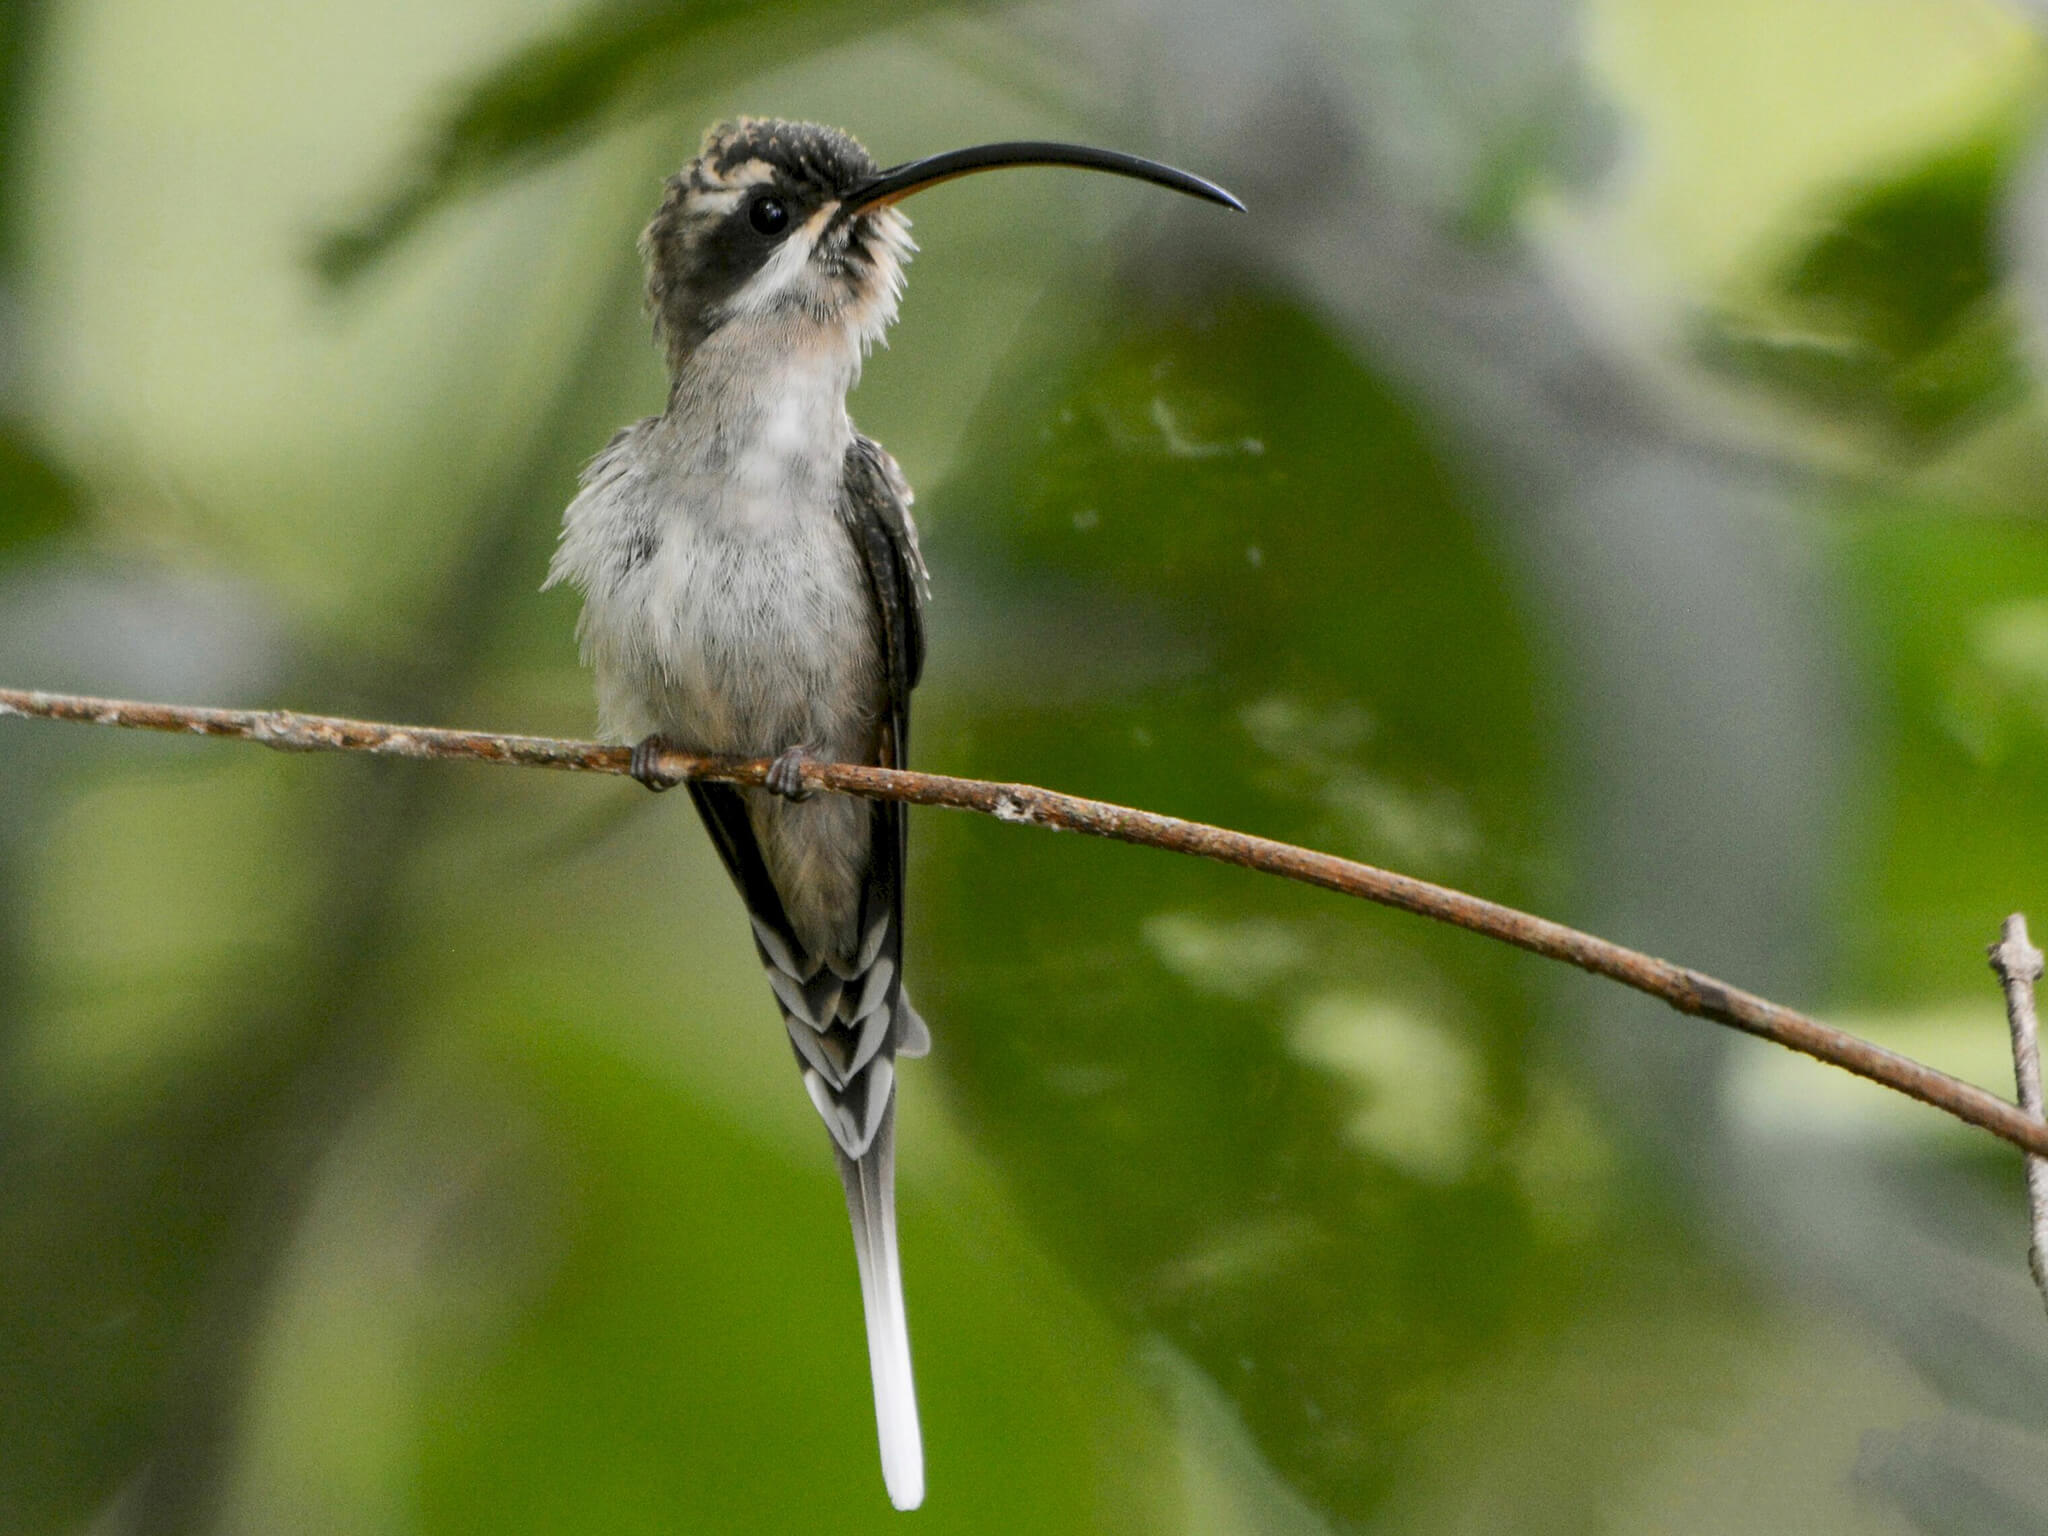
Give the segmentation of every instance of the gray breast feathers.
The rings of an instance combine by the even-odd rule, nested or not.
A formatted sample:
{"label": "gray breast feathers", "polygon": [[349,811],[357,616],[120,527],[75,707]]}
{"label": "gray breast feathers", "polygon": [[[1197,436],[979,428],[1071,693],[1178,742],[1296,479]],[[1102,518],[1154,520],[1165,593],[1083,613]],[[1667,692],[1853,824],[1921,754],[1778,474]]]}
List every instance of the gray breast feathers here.
{"label": "gray breast feathers", "polygon": [[837,509],[840,486],[813,497],[751,492],[746,482],[710,474],[672,442],[673,424],[656,419],[629,430],[589,467],[582,492],[570,506],[549,583],[569,579],[586,594],[578,638],[597,678],[602,729],[618,740],[659,732],[698,750],[772,756],[794,745],[831,758],[864,757],[871,747],[884,685],[870,593],[861,558]]}

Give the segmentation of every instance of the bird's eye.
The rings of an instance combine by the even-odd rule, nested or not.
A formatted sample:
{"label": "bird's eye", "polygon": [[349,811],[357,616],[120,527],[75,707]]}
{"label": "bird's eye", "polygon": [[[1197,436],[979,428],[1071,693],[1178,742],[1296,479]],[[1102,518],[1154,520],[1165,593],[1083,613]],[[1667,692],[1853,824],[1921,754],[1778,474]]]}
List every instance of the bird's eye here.
{"label": "bird's eye", "polygon": [[765,196],[755,200],[749,208],[749,221],[754,230],[763,236],[775,236],[785,231],[789,221],[789,214],[785,204],[777,197]]}

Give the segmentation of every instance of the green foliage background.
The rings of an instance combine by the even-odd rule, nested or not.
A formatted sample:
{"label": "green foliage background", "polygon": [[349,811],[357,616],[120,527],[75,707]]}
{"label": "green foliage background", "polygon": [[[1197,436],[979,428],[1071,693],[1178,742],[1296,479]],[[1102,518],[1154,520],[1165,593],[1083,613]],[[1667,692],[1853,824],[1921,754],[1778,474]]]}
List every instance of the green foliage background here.
{"label": "green foliage background", "polygon": [[[1098,178],[983,177],[923,201],[906,314],[853,403],[912,476],[935,585],[919,764],[1141,803],[1366,858],[1660,946],[1997,1087],[2005,1048],[1981,945],[2040,893],[2048,781],[2048,544],[2042,534],[2040,42],[1991,0],[1406,4],[1135,13],[801,0],[258,7],[243,0],[20,0],[1,9],[0,666],[8,683],[585,734],[572,596],[536,592],[579,463],[662,395],[631,254],[636,227],[705,124],[742,109],[844,122],[888,161],[1000,136],[1111,140],[1217,173],[1253,204],[1244,228]],[[2038,1530],[2045,1342],[2025,1276],[2012,1160],[1866,1088],[1580,986],[1513,952],[1235,872],[933,812],[914,821],[910,964],[939,1048],[904,1078],[902,1224],[932,1487],[921,1528],[1129,1532]],[[887,1530],[840,1194],[726,886],[687,811],[604,782],[266,754],[16,724],[0,731],[0,1527],[13,1533]],[[1312,43],[1319,74],[1282,115],[1234,86],[1248,24]]]}

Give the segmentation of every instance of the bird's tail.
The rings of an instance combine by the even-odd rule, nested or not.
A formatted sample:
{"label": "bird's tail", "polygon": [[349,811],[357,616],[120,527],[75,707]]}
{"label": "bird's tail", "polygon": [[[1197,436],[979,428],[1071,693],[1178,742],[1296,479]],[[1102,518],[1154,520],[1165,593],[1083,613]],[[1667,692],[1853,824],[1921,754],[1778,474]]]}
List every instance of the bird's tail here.
{"label": "bird's tail", "polygon": [[902,839],[900,807],[875,804],[870,872],[862,893],[858,943],[849,954],[812,954],[797,934],[764,859],[747,801],[731,786],[692,782],[688,789],[747,905],[763,970],[777,999],[804,1085],[831,1138],[847,1196],[862,1288],[885,1486],[897,1509],[919,1507],[924,1491],[922,1447],[911,1365],[894,1208],[895,1065],[898,1057],[920,1057],[930,1049],[930,1032],[902,989],[900,880]]}
{"label": "bird's tail", "polygon": [[897,1242],[894,1195],[894,1102],[889,1103],[872,1143],[859,1158],[850,1157],[835,1143],[835,1153],[844,1185],[854,1238],[865,1314],[883,1477],[891,1502],[899,1510],[917,1509],[924,1498],[923,1456]]}

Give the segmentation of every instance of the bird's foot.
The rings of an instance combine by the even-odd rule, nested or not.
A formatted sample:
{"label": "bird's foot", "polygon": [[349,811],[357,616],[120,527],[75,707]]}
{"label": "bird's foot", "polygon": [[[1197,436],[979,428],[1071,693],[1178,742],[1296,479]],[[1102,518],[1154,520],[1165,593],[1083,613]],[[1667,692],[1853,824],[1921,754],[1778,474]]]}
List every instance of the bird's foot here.
{"label": "bird's foot", "polygon": [[811,798],[817,792],[803,782],[803,770],[812,759],[802,746],[793,746],[776,758],[767,771],[765,779],[766,787],[772,792],[793,802],[802,802]]}
{"label": "bird's foot", "polygon": [[683,781],[680,777],[662,770],[659,765],[661,755],[673,749],[673,744],[658,733],[645,738],[632,748],[629,775],[651,791],[660,792],[673,788]]}

